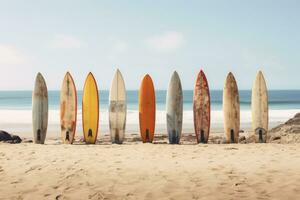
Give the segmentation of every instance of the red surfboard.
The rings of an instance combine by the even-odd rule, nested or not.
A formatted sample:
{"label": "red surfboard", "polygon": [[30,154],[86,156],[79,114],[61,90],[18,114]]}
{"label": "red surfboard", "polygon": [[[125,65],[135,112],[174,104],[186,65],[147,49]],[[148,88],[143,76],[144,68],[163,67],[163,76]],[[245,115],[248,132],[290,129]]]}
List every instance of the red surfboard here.
{"label": "red surfboard", "polygon": [[208,82],[205,75],[203,71],[201,70],[198,74],[195,85],[194,89],[193,104],[194,127],[194,128],[198,144],[199,143],[207,143],[209,138],[210,128],[211,113],[210,102],[210,94],[209,89]]}

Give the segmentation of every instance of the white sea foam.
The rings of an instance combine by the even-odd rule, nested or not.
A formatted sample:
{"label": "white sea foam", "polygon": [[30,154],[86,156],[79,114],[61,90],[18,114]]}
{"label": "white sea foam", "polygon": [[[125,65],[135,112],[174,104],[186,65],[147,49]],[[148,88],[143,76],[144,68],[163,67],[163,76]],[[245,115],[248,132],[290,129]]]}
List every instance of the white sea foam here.
{"label": "white sea foam", "polygon": [[[0,129],[3,129],[14,132],[30,132],[32,128],[32,114],[31,110],[0,110]],[[300,111],[299,109],[292,109],[288,110],[269,110],[269,117],[270,127],[286,121]],[[138,132],[139,115],[137,110],[127,110],[127,121],[126,125],[127,127],[127,131]],[[59,110],[49,110],[49,120],[48,118],[49,129],[48,127],[49,132],[59,132],[60,128],[59,114]],[[211,115],[211,129],[221,129],[223,126],[223,113],[220,109],[216,111],[212,111]],[[166,112],[159,110],[156,113],[156,130],[165,132],[166,128]],[[193,112],[190,110],[183,112],[183,129],[187,131],[193,129]],[[245,128],[249,128],[251,125],[251,110],[241,110],[241,129]],[[108,132],[108,111],[100,111],[100,132]],[[80,131],[82,130],[82,114],[79,110],[77,117],[77,130]]]}

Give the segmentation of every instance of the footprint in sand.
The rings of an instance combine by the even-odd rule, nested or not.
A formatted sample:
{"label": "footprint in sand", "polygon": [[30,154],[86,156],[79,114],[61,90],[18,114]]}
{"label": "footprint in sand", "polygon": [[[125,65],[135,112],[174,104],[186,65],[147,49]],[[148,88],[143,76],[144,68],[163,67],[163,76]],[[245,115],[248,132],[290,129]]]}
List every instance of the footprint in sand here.
{"label": "footprint in sand", "polygon": [[38,169],[36,170],[41,170],[42,168],[41,167],[43,166],[39,165],[35,165],[35,166],[30,167],[30,169],[26,170],[25,173],[28,173],[32,171]]}
{"label": "footprint in sand", "polygon": [[228,175],[228,178],[232,180],[238,178],[238,177],[233,170],[229,170],[231,171],[224,172]]}
{"label": "footprint in sand", "polygon": [[173,192],[175,187],[176,188],[180,187],[180,185],[173,180],[169,180],[164,186],[161,187],[163,187],[162,191],[167,194],[169,194]]}
{"label": "footprint in sand", "polygon": [[45,194],[44,193],[44,197],[47,197],[51,195],[52,194],[47,194],[49,193]]}
{"label": "footprint in sand", "polygon": [[150,200],[154,199],[153,198],[153,193],[152,192],[148,192],[148,194],[147,192],[144,199],[147,200],[149,199]]}
{"label": "footprint in sand", "polygon": [[273,174],[281,172],[278,170],[271,169],[273,170],[268,170],[268,172]]}
{"label": "footprint in sand", "polygon": [[300,189],[298,188],[294,188],[293,191],[298,194],[300,191]]}
{"label": "footprint in sand", "polygon": [[201,187],[202,186],[202,182],[200,178],[191,178],[191,182],[195,184],[196,186],[197,187]]}
{"label": "footprint in sand", "polygon": [[270,198],[270,196],[266,190],[262,190],[260,193],[259,191],[260,195],[259,195],[263,200],[263,198],[268,199]]}
{"label": "footprint in sand", "polygon": [[15,180],[17,181],[13,181],[9,184],[17,184],[21,182],[21,180]]}
{"label": "footprint in sand", "polygon": [[98,200],[106,199],[103,193],[99,191],[98,191],[94,193],[89,195],[88,198],[89,199],[98,199],[96,200],[100,199]]}
{"label": "footprint in sand", "polygon": [[265,173],[258,172],[254,173],[258,176],[263,176],[264,174]]}
{"label": "footprint in sand", "polygon": [[71,187],[67,187],[63,189],[63,191],[67,191],[73,188]]}
{"label": "footprint in sand", "polygon": [[244,193],[246,191],[242,189],[236,189],[235,191],[239,193]]}
{"label": "footprint in sand", "polygon": [[74,162],[74,165],[78,164],[78,163],[82,161],[80,160],[78,160]]}
{"label": "footprint in sand", "polygon": [[270,184],[273,183],[273,180],[271,176],[269,176],[266,178],[266,182]]}
{"label": "footprint in sand", "polygon": [[58,194],[60,195],[57,195],[55,199],[58,200],[63,199],[63,198],[62,194]]}
{"label": "footprint in sand", "polygon": [[227,182],[220,182],[219,185],[224,186],[228,184]]}
{"label": "footprint in sand", "polygon": [[74,173],[70,174],[66,176],[65,175],[65,179],[69,179],[74,177],[75,175],[76,177],[76,174],[72,174]]}
{"label": "footprint in sand", "polygon": [[238,148],[234,147],[228,147],[224,148],[224,150],[238,150]]}
{"label": "footprint in sand", "polygon": [[51,188],[55,189],[55,190],[59,188],[59,186],[54,186]]}
{"label": "footprint in sand", "polygon": [[213,171],[219,171],[225,168],[223,167],[225,166],[220,165],[218,166],[209,168]]}

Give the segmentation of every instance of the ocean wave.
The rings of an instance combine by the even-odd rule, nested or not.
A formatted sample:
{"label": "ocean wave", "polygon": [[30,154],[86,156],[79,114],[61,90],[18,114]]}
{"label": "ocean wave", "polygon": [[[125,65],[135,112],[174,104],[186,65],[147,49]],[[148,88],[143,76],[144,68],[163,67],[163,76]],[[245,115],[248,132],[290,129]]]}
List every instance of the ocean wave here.
{"label": "ocean wave", "polygon": [[[32,120],[32,110],[0,110],[0,124],[31,124]],[[283,122],[294,116],[296,113],[300,112],[300,109],[290,109],[286,110],[269,110],[269,122]],[[138,124],[139,120],[138,118],[139,114],[137,110],[127,110],[127,124]],[[60,124],[60,114],[59,110],[49,110],[49,115],[48,124]],[[211,124],[219,123],[223,123],[223,110],[211,111]],[[166,112],[159,109],[156,113],[156,124],[166,124]],[[241,123],[250,123],[252,119],[251,118],[251,110],[242,110],[240,115],[241,117]],[[183,111],[183,123],[193,124],[193,111]],[[108,111],[100,111],[100,123],[108,124]],[[77,114],[77,123],[81,124],[82,117],[82,113],[80,109]]]}

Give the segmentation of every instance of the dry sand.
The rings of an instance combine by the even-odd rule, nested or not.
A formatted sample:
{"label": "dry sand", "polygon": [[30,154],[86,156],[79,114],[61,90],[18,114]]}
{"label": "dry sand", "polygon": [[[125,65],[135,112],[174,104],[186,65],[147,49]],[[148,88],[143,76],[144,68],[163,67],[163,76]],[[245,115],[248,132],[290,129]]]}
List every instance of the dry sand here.
{"label": "dry sand", "polygon": [[180,145],[174,145],[164,144],[167,138],[156,140],[156,144],[143,144],[133,139],[122,145],[112,145],[105,141],[101,141],[96,145],[85,145],[79,142],[73,145],[61,145],[59,139],[48,139],[46,145],[38,145],[30,143],[8,144],[0,143],[0,199],[132,199],[300,199],[300,144],[203,144],[199,145],[187,140]]}

